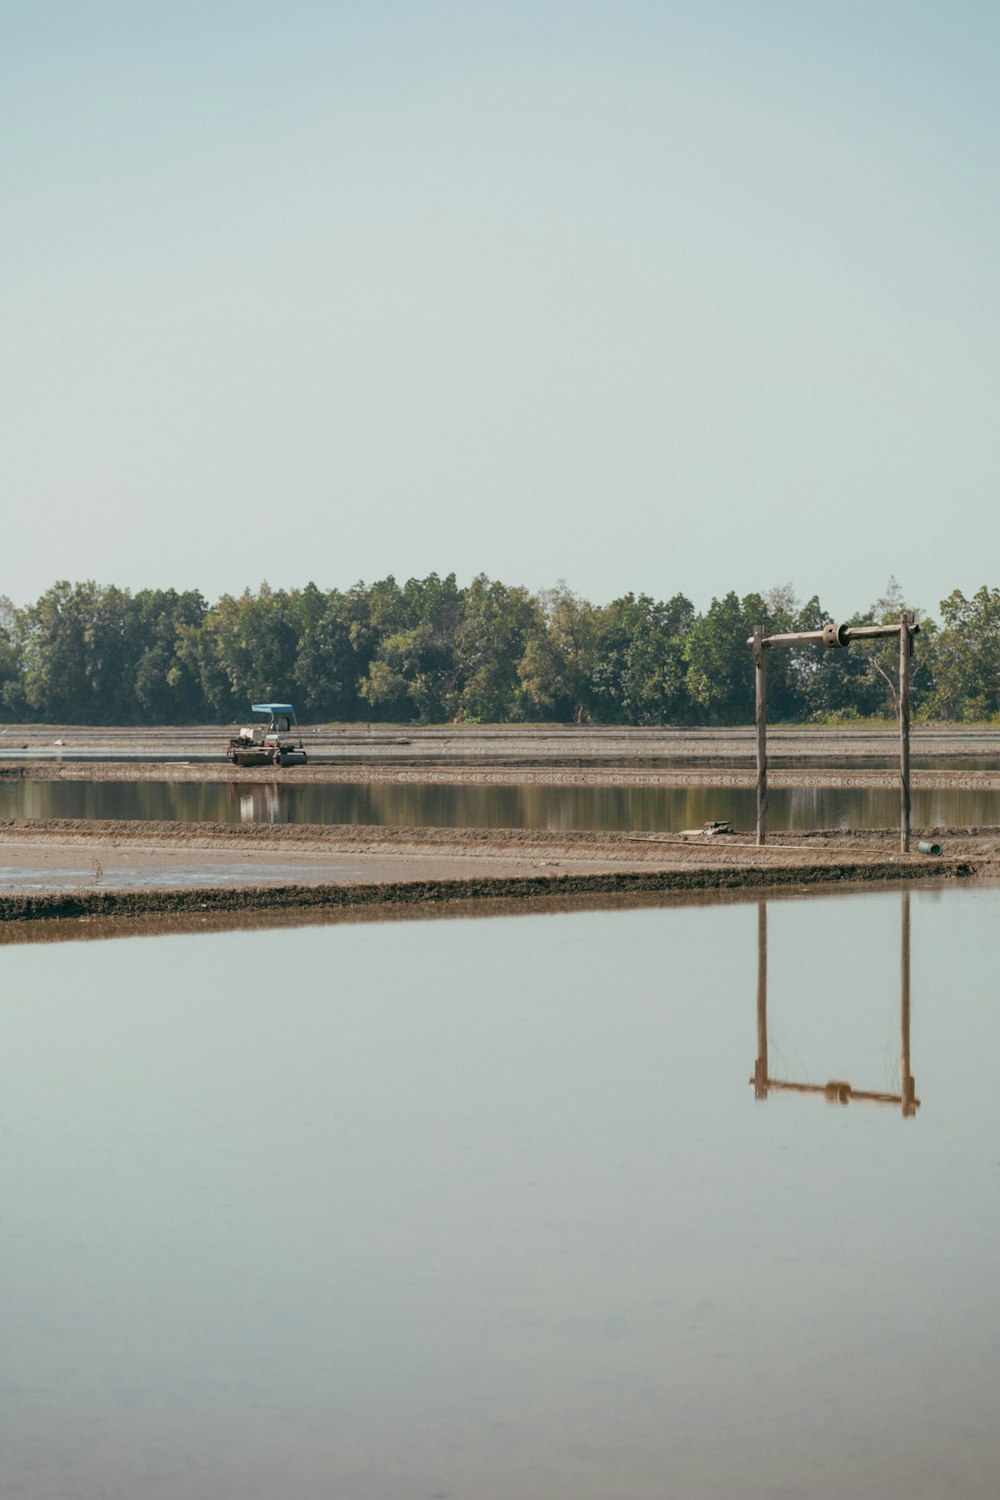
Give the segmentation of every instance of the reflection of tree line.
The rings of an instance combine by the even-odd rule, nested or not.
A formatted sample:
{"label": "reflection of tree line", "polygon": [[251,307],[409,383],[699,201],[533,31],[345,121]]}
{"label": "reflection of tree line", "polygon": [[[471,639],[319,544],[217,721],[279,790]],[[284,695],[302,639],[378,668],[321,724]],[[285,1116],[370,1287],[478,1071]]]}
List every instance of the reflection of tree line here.
{"label": "reflection of tree line", "polygon": [[[288,822],[457,827],[531,827],[561,830],[675,831],[723,818],[738,828],[753,828],[754,792],[735,788],[496,786],[372,783],[333,784],[177,782],[17,782],[3,788],[6,817]],[[824,827],[891,827],[899,814],[896,792],[888,789],[792,788],[770,793],[772,827],[790,830]],[[914,823],[921,827],[991,824],[997,820],[997,793],[960,790],[925,790],[914,793]]]}
{"label": "reflection of tree line", "polygon": [[378,783],[356,784],[281,786],[283,805],[279,813],[263,794],[264,787],[254,789],[257,820],[378,825],[505,828],[509,827],[572,830],[667,831],[733,816],[749,794],[708,788],[637,788],[443,785]]}
{"label": "reflection of tree line", "polygon": [[234,808],[226,786],[215,783],[74,781],[70,782],[19,781],[7,789],[5,816],[28,818],[79,818],[96,820],[136,820],[198,822],[240,820],[239,807]]}
{"label": "reflection of tree line", "polygon": [[901,1048],[900,1089],[898,1093],[853,1087],[847,1080],[829,1080],[824,1084],[774,1077],[770,1072],[767,1011],[768,1003],[768,938],[767,901],[758,901],[757,1038],[757,1053],[751,1084],[758,1100],[766,1100],[771,1092],[790,1092],[818,1095],[830,1101],[845,1104],[855,1100],[898,1105],[904,1117],[913,1117],[920,1106],[911,1069],[911,927],[910,892],[904,891],[901,896],[900,949],[900,1026]]}
{"label": "reflection of tree line", "polygon": [[[514,827],[573,831],[676,831],[720,819],[750,829],[754,814],[753,791],[729,788],[486,786],[376,783],[280,786],[280,805],[255,794],[258,821],[495,828]],[[897,810],[894,793],[880,789],[795,789],[773,792],[773,825],[780,828],[892,826]],[[989,793],[917,793],[915,821],[923,826],[989,821],[997,814]]]}

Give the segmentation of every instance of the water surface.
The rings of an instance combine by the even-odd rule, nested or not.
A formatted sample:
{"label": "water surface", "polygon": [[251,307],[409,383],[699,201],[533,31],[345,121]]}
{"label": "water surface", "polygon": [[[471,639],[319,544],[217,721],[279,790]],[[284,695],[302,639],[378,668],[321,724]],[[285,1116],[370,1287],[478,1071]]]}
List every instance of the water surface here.
{"label": "water surface", "polygon": [[[724,818],[743,829],[755,827],[755,792],[750,789],[699,787],[500,786],[370,783],[349,784],[230,782],[100,782],[0,781],[0,817],[71,818],[478,827],[521,827],[555,829],[676,831]],[[818,828],[892,827],[899,823],[899,795],[896,789],[770,788],[767,824],[772,831]],[[918,790],[913,793],[912,816],[914,827],[979,826],[1000,822],[1000,791]]]}
{"label": "water surface", "polygon": [[[996,983],[1000,890],[950,888],[706,906],[306,928],[5,949],[0,1018],[0,1174],[5,1335],[0,1346],[0,1434],[6,1495],[172,1500],[179,1496],[369,1500],[470,1496],[478,1500],[713,1500],[786,1496],[993,1500],[1000,1461],[995,1392],[1000,1384],[998,1106],[988,1071],[1000,1044]],[[840,1105],[773,1085],[834,1079],[891,1098]],[[754,1096],[763,1006],[766,1014],[767,1097]],[[905,1115],[898,1098],[907,1070],[920,1106]]]}

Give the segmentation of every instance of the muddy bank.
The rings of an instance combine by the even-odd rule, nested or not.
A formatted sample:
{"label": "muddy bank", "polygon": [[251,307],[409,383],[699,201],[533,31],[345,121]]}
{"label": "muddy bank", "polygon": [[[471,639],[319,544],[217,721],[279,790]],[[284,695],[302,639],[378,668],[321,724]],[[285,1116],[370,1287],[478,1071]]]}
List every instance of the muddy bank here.
{"label": "muddy bank", "polygon": [[[579,830],[448,826],[440,827],[346,824],[186,822],[163,820],[65,819],[0,819],[0,850],[30,842],[49,846],[83,844],[113,849],[124,847],[211,849],[299,850],[309,852],[441,851],[495,855],[540,849],[570,853],[660,858],[667,847],[676,858],[749,854],[761,860],[793,848],[815,857],[825,851],[848,851],[890,855],[898,850],[899,832],[896,828],[814,830],[774,835],[764,848],[757,848],[749,831],[716,836],[699,831],[687,833],[648,833],[613,830]],[[947,839],[956,853],[987,857],[1000,856],[1000,826],[913,828],[913,847],[921,838]]]}
{"label": "muddy bank", "polygon": [[[573,912],[621,912],[652,908],[726,905],[762,899],[759,891],[746,886],[724,889],[632,891],[535,894],[528,900],[502,896],[419,903],[411,902],[313,906],[263,906],[259,908],[207,909],[204,905],[167,912],[115,913],[108,915],[83,914],[39,920],[0,921],[0,946],[36,943],[102,941],[116,938],[292,929],[301,926],[442,921],[516,916],[540,916]],[[823,895],[823,886],[768,886],[766,901],[797,900],[808,894]],[[921,889],[942,889],[950,881],[922,879]],[[864,882],[837,885],[841,892],[865,890]]]}
{"label": "muddy bank", "polygon": [[876,860],[815,865],[774,865],[564,875],[392,882],[374,884],[267,886],[232,889],[101,890],[0,896],[0,921],[12,922],[89,917],[133,916],[166,913],[261,911],[278,908],[324,908],[504,900],[514,901],[600,894],[639,894],[652,892],[757,889],[796,886],[837,885],[938,877],[963,878],[975,873],[968,862],[937,860],[921,866],[893,861]]}
{"label": "muddy bank", "polygon": [[944,851],[939,857],[900,854],[895,830],[819,832],[756,848],[748,834],[718,837],[519,829],[407,828],[317,825],[217,824],[8,820],[0,823],[0,922],[167,913],[215,913],[414,905],[664,892],[724,891],[1000,874],[1000,829],[964,830],[936,836]]}

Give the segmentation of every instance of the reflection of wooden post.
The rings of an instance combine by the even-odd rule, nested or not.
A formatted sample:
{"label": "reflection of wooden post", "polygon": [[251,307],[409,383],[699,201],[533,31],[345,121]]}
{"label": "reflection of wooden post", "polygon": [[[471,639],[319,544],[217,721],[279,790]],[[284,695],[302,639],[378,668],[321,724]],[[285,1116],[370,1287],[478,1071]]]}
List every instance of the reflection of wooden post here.
{"label": "reflection of wooden post", "polygon": [[767,1099],[768,1067],[767,1019],[766,1013],[767,1001],[767,903],[761,900],[758,904],[758,974],[757,997],[757,1055],[754,1077],[755,1098]]}
{"label": "reflection of wooden post", "polygon": [[763,626],[754,626],[752,644],[755,668],[756,702],[756,759],[757,781],[756,787],[757,819],[756,840],[758,847],[766,844],[767,779],[766,756],[766,714],[767,662]]}
{"label": "reflection of wooden post", "polygon": [[910,892],[902,892],[901,949],[901,1103],[904,1118],[915,1116],[918,1105],[915,1094],[915,1081],[911,1073],[910,1038]]}
{"label": "reflection of wooden post", "polygon": [[909,724],[910,716],[909,689],[912,615],[902,614],[900,625],[899,709],[901,802],[900,847],[902,853],[907,854],[910,848],[910,821],[911,817]]}

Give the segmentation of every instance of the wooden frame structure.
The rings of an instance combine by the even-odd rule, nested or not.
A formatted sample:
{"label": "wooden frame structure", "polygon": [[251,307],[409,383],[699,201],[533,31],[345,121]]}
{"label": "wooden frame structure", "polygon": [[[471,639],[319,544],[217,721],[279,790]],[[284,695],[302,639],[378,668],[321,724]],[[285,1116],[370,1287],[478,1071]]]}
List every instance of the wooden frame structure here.
{"label": "wooden frame structure", "polygon": [[757,846],[766,845],[767,778],[766,722],[767,710],[767,651],[776,647],[815,643],[831,648],[845,647],[854,641],[897,636],[899,640],[899,711],[901,812],[900,817],[900,847],[903,854],[910,850],[910,753],[909,736],[910,714],[909,697],[910,665],[913,648],[913,637],[920,629],[912,613],[903,613],[898,624],[871,625],[855,627],[830,623],[815,631],[765,635],[763,626],[755,626],[747,642],[753,652],[756,692],[756,752]]}

